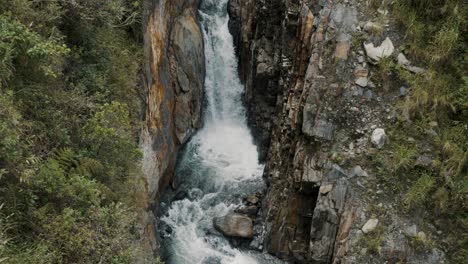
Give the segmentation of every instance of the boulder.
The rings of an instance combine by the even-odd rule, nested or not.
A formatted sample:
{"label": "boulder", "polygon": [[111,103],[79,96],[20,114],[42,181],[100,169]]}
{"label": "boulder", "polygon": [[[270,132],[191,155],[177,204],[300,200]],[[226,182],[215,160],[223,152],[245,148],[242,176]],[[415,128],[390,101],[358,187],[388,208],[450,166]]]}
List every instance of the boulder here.
{"label": "boulder", "polygon": [[372,143],[378,148],[380,149],[381,148],[384,146],[386,137],[385,130],[381,128],[378,128],[373,131],[371,138]]}
{"label": "boulder", "polygon": [[240,214],[234,213],[230,213],[222,217],[218,217],[214,218],[213,223],[215,228],[224,235],[230,237],[249,238],[253,238],[253,224],[252,219],[246,216]]}
{"label": "boulder", "polygon": [[391,40],[387,37],[382,43],[381,45],[376,47],[373,43],[364,44],[364,46],[367,56],[372,60],[376,62],[380,61],[383,58],[388,57],[392,55],[395,49]]}

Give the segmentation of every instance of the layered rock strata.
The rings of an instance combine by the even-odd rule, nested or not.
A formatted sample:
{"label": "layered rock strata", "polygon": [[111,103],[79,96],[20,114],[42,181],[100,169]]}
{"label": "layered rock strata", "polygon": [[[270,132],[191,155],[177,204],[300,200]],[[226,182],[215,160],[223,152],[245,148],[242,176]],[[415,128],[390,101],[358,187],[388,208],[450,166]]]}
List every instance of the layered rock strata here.
{"label": "layered rock strata", "polygon": [[[411,221],[399,216],[394,206],[385,199],[375,180],[375,172],[379,170],[369,165],[369,156],[377,155],[383,144],[376,148],[371,142],[372,133],[378,128],[384,127],[385,121],[394,119],[393,106],[400,95],[400,91],[384,89],[380,84],[372,84],[375,58],[364,52],[371,43],[390,46],[390,35],[398,42],[397,32],[389,28],[377,37],[361,30],[367,20],[382,15],[383,19],[388,19],[384,0],[380,11],[370,16],[368,1],[349,0],[275,0],[271,1],[231,0],[228,8],[231,17],[230,28],[235,37],[240,64],[240,75],[245,84],[246,101],[249,111],[249,120],[261,148],[266,165],[264,176],[268,184],[268,189],[262,203],[261,213],[264,219],[263,248],[270,253],[293,263],[393,263],[400,261],[411,263],[443,263],[444,255],[436,248],[420,252],[412,247],[410,241],[401,231]],[[378,58],[396,56],[391,48]],[[372,226],[366,225],[371,219]]]}
{"label": "layered rock strata", "polygon": [[[146,89],[146,114],[141,139],[141,144],[144,156],[143,161],[143,170],[145,178],[145,191],[147,195],[146,210],[141,214],[142,236],[145,252],[150,255],[157,250],[157,244],[155,240],[155,223],[153,211],[161,193],[171,181],[175,165],[178,147],[185,143],[201,125],[201,113],[203,98],[203,89],[205,74],[205,62],[202,33],[198,21],[197,14],[198,0],[159,0],[152,3],[147,16],[145,39],[145,47],[147,63],[144,74],[144,81]],[[142,262],[147,262],[143,258]]]}

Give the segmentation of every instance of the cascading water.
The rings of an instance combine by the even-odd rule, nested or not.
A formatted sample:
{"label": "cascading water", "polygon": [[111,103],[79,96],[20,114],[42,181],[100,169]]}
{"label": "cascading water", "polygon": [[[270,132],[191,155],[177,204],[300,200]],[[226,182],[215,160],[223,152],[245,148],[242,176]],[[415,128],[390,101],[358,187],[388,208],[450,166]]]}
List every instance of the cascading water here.
{"label": "cascading water", "polygon": [[223,216],[240,205],[244,196],[260,191],[264,186],[261,176],[264,168],[258,161],[258,152],[246,123],[245,110],[242,104],[243,89],[237,74],[237,60],[235,56],[232,37],[228,29],[227,0],[202,0],[200,11],[205,42],[206,72],[205,90],[207,102],[204,118],[204,128],[197,133],[187,145],[178,164],[175,177],[180,184],[178,190],[187,191],[187,198],[170,202],[169,208],[163,203],[161,207],[164,214],[161,218],[167,232],[164,241],[169,263],[176,264],[215,263],[277,263],[275,260],[258,252],[242,251],[231,246],[226,238],[214,231],[212,223],[214,217]]}

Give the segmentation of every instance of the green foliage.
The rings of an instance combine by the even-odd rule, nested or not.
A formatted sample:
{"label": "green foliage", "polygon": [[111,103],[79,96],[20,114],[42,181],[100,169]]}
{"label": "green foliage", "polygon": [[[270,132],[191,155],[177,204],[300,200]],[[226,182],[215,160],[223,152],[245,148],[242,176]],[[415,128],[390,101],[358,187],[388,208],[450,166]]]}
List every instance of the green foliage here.
{"label": "green foliage", "polygon": [[[0,35],[2,36],[0,44],[0,82],[5,83],[11,76],[15,69],[13,61],[16,60],[23,62],[22,67],[26,66],[35,71],[36,67],[46,76],[51,76],[56,77],[57,73],[57,65],[62,56],[66,55],[69,51],[66,45],[62,44],[57,40],[46,39],[36,32],[29,30],[26,26],[3,15],[0,15]],[[29,63],[32,65],[23,65]]]}
{"label": "green foliage", "polygon": [[[403,204],[409,213],[413,211],[428,211],[427,219],[449,234],[447,242],[448,255],[453,263],[460,263],[467,258],[467,251],[462,249],[468,244],[467,234],[468,230],[468,146],[468,83],[466,75],[467,37],[467,23],[468,7],[465,2],[456,0],[441,1],[421,0],[396,0],[392,6],[394,15],[405,33],[403,51],[415,65],[425,68],[424,72],[417,74],[412,73],[398,66],[391,60],[380,63],[375,76],[387,87],[400,87],[402,83],[408,87],[409,95],[402,103],[402,116],[390,129],[388,151],[375,159],[376,163],[381,166],[379,172],[392,190],[404,197]],[[425,154],[432,158],[432,165],[421,165],[416,162],[419,156]]]}
{"label": "green foliage", "polygon": [[360,241],[362,247],[367,248],[367,249],[370,255],[371,254],[375,255],[380,253],[380,249],[382,245],[384,239],[385,229],[383,226],[379,225],[375,230],[368,234],[363,235],[363,236]]}
{"label": "green foliage", "polygon": [[407,207],[411,207],[419,205],[429,198],[428,196],[435,186],[435,182],[434,178],[431,174],[427,173],[423,173],[413,184],[408,192],[405,197],[404,202]]}
{"label": "green foliage", "polygon": [[140,87],[138,75],[142,59],[141,1],[112,0],[108,1],[60,1],[0,0],[0,139],[0,201],[5,204],[0,207],[0,263],[131,263],[137,250],[134,245],[135,239],[136,206],[146,206],[143,195],[139,162],[141,156],[137,142],[139,100],[138,91]]}

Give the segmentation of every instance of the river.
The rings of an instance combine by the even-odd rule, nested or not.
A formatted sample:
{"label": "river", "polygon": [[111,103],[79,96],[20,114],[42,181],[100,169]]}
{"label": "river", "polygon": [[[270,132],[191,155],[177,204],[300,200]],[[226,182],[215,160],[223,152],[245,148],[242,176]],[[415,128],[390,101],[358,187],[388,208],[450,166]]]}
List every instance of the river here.
{"label": "river", "polygon": [[220,263],[227,264],[281,263],[271,257],[258,251],[242,250],[231,246],[227,239],[214,230],[212,222],[214,217],[222,216],[233,210],[242,204],[242,198],[262,190],[264,186],[262,175],[264,167],[258,160],[258,152],[247,124],[245,109],[242,102],[243,88],[237,73],[237,59],[234,52],[233,39],[228,29],[227,0],[202,0],[199,11],[205,44],[206,65],[204,126],[185,146],[177,165],[175,179],[179,183],[176,192],[186,193],[185,197],[162,203],[161,207],[163,214],[160,219],[164,226],[164,243],[168,264]]}

